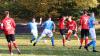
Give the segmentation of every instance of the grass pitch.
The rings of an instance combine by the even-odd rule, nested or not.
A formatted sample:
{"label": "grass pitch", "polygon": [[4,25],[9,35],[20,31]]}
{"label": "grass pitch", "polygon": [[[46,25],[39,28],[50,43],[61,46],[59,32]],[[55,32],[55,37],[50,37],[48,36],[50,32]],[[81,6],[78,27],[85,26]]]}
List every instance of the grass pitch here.
{"label": "grass pitch", "polygon": [[[100,52],[94,53],[92,51],[92,47],[89,47],[90,51],[91,52],[87,52],[82,46],[82,49],[79,50],[79,48],[78,50],[79,46],[77,40],[71,40],[68,44],[67,42],[65,47],[62,46],[62,40],[60,39],[56,39],[55,42],[55,46],[53,47],[51,46],[51,42],[48,37],[47,39],[46,37],[47,42],[45,44],[42,39],[39,43],[38,41],[38,44],[36,46],[32,46],[32,43],[30,43],[30,38],[32,37],[28,36],[23,36],[23,39],[22,36],[16,36],[17,40],[16,38],[16,41],[20,49],[22,54],[20,55],[18,55],[15,49],[13,48],[14,55],[13,56],[100,56]],[[8,50],[7,43],[5,39],[6,38],[2,38],[1,36],[0,43],[0,56],[10,56]],[[100,50],[100,40],[97,40],[97,48],[96,48],[99,52]],[[70,46],[67,45],[70,44]]]}

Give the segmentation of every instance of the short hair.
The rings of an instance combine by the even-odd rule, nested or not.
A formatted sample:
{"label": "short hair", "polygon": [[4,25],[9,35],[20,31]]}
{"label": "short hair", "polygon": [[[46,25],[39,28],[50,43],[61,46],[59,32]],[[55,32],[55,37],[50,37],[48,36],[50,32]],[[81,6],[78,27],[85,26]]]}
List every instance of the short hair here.
{"label": "short hair", "polygon": [[85,14],[89,12],[87,10],[83,10],[83,14]]}
{"label": "short hair", "polygon": [[9,15],[9,11],[5,11],[6,16],[8,13]]}

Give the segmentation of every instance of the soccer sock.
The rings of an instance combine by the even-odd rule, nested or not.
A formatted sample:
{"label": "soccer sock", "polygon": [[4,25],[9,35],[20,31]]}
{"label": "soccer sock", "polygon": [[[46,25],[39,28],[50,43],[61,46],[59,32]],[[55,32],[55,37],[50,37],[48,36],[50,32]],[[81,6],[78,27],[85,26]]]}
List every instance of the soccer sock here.
{"label": "soccer sock", "polygon": [[78,40],[78,38],[79,40],[78,35],[73,36]]}
{"label": "soccer sock", "polygon": [[52,46],[54,46],[54,37],[51,37]]}
{"label": "soccer sock", "polygon": [[83,43],[83,38],[81,38],[80,41],[81,47]]}
{"label": "soccer sock", "polygon": [[70,36],[71,36],[71,32],[70,31],[67,35],[66,39],[69,40]]}
{"label": "soccer sock", "polygon": [[9,52],[12,53],[12,44],[10,43],[8,43]]}
{"label": "soccer sock", "polygon": [[17,48],[17,47],[16,43],[13,43],[14,47]]}
{"label": "soccer sock", "polygon": [[88,37],[86,37],[85,42],[85,47],[88,43]]}
{"label": "soccer sock", "polygon": [[86,45],[87,47],[93,44],[94,41],[92,41]]}
{"label": "soccer sock", "polygon": [[96,50],[96,41],[93,41],[93,50]]}
{"label": "soccer sock", "polygon": [[63,46],[65,46],[65,38],[62,39],[63,43]]}
{"label": "soccer sock", "polygon": [[32,41],[36,40],[35,39],[33,35],[32,37]]}

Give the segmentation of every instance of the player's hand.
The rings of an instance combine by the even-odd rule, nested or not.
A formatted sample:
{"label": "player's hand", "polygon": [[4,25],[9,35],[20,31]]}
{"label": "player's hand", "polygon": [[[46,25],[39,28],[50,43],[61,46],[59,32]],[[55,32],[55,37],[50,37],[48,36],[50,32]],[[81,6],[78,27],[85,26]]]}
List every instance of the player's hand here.
{"label": "player's hand", "polygon": [[41,16],[40,21],[42,21],[42,17]]}

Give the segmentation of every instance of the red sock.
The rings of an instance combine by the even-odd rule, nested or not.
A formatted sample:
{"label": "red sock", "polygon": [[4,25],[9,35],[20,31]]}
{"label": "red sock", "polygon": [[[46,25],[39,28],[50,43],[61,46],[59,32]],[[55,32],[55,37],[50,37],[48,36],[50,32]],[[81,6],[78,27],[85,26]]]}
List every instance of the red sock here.
{"label": "red sock", "polygon": [[69,39],[71,35],[71,33],[70,31],[67,35],[66,39]]}
{"label": "red sock", "polygon": [[63,43],[63,46],[65,46],[65,38],[62,39]]}
{"label": "red sock", "polygon": [[88,37],[86,37],[85,41],[85,45],[89,44],[88,43]]}
{"label": "red sock", "polygon": [[17,47],[16,43],[13,43],[14,47],[17,48]]}
{"label": "red sock", "polygon": [[78,40],[78,35],[73,36]]}
{"label": "red sock", "polygon": [[11,53],[12,51],[12,47],[11,43],[8,43],[9,52]]}
{"label": "red sock", "polygon": [[81,47],[83,43],[83,38],[81,38],[80,41]]}

